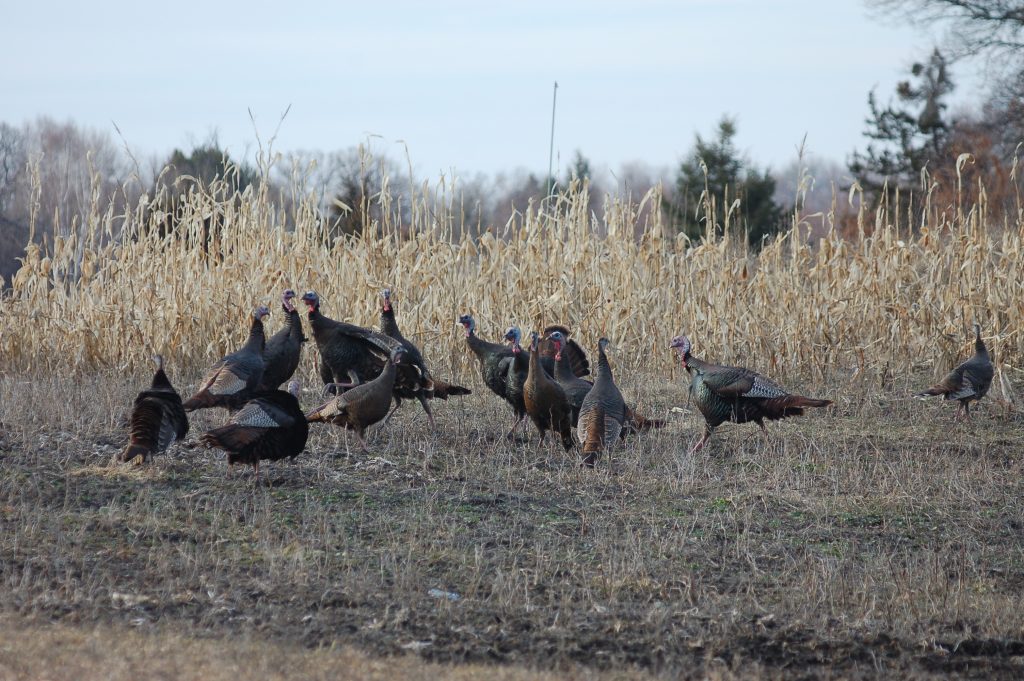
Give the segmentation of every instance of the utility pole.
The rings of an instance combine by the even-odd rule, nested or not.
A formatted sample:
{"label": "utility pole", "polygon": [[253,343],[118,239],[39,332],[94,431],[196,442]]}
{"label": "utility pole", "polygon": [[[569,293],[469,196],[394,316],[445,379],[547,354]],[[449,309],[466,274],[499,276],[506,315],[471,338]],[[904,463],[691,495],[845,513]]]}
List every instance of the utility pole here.
{"label": "utility pole", "polygon": [[553,153],[555,126],[555,112],[556,108],[558,83],[555,80],[553,89],[552,116],[549,155],[549,166],[548,171],[546,199],[551,196],[553,188],[553,178],[552,174],[553,168]]}

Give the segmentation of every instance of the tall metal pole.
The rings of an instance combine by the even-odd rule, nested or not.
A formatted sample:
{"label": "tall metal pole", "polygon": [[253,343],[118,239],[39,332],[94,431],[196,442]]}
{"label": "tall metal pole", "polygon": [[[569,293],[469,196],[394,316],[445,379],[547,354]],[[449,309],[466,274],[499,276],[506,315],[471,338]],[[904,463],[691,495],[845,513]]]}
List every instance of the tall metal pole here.
{"label": "tall metal pole", "polygon": [[556,108],[558,83],[555,80],[553,91],[552,116],[549,155],[549,163],[547,183],[547,190],[546,197],[551,197],[553,186],[553,178],[552,174],[553,164],[553,153],[555,126],[555,112]]}

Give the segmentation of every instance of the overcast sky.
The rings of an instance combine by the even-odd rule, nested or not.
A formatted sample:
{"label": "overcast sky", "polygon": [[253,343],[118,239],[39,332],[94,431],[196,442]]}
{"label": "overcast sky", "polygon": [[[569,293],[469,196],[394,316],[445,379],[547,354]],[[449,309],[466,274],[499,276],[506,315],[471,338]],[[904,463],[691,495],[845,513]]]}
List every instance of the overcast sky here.
{"label": "overcast sky", "polygon": [[[216,136],[237,157],[255,148],[250,109],[263,140],[273,134],[282,113],[290,106],[275,143],[276,150],[345,148],[377,135],[376,148],[404,158],[403,141],[419,175],[429,177],[454,168],[461,174],[525,168],[542,174],[547,168],[553,81],[559,83],[555,144],[557,167],[564,168],[578,148],[597,166],[619,167],[624,162],[641,161],[655,167],[675,165],[691,145],[695,131],[709,134],[724,112],[738,117],[738,144],[757,162],[778,168],[793,158],[804,134],[812,154],[842,162],[862,141],[868,91],[877,85],[884,102],[913,60],[932,48],[934,38],[869,14],[862,0],[707,0],[612,2],[585,0],[534,2],[307,2],[303,1],[111,2],[16,2],[5,8],[0,31],[0,119],[16,125],[42,114],[113,132],[116,123],[132,149],[161,155]],[[962,86],[955,99],[965,99],[976,91]]]}

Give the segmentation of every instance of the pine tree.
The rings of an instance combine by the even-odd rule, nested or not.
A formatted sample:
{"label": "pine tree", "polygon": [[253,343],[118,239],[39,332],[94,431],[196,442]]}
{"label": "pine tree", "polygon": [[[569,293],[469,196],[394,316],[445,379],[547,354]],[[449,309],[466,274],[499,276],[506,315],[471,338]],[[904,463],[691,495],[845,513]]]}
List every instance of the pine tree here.
{"label": "pine tree", "polygon": [[[725,224],[726,212],[738,198],[739,202],[738,213],[734,212],[730,217],[730,223],[738,222],[752,245],[759,246],[763,240],[777,232],[783,225],[781,208],[773,201],[776,182],[767,169],[759,170],[737,150],[734,141],[736,125],[734,120],[726,116],[719,122],[715,138],[707,140],[697,133],[693,149],[679,166],[674,197],[665,206],[671,222],[691,239],[697,239],[705,234],[708,220],[715,224],[715,233],[720,234]],[[708,214],[714,204],[713,214]]]}
{"label": "pine tree", "polygon": [[865,133],[872,141],[863,153],[855,150],[848,165],[850,171],[869,195],[876,196],[886,182],[892,187],[909,190],[918,186],[921,172],[923,168],[948,165],[947,153],[951,126],[944,116],[947,106],[945,99],[954,89],[945,60],[936,48],[926,63],[914,63],[910,71],[916,82],[903,81],[898,84],[896,91],[897,102],[880,109],[873,91],[868,98],[870,112]]}

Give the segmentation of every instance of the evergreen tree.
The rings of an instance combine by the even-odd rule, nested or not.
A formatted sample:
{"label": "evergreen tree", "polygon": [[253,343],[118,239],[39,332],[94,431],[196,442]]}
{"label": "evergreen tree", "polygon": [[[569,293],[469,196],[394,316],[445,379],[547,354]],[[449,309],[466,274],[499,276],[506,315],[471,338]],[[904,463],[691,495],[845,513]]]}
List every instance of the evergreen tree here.
{"label": "evergreen tree", "polygon": [[933,168],[945,165],[951,126],[945,118],[946,98],[954,88],[945,60],[937,48],[926,62],[913,64],[911,71],[914,81],[901,81],[896,88],[897,102],[884,108],[879,108],[874,92],[869,94],[870,117],[866,120],[868,127],[865,134],[872,140],[864,152],[854,152],[848,165],[850,171],[869,195],[876,196],[886,181],[891,185],[906,191],[918,186],[921,170],[927,166]]}
{"label": "evergreen tree", "polygon": [[216,142],[209,142],[193,148],[188,154],[179,149],[174,150],[165,165],[173,168],[173,177],[187,176],[196,179],[205,188],[216,178],[227,180],[240,192],[257,181],[258,177],[256,170],[247,164],[233,162],[226,150],[221,149]]}
{"label": "evergreen tree", "polygon": [[[707,140],[697,133],[694,147],[680,165],[673,199],[666,206],[671,222],[693,240],[705,235],[708,220],[714,224],[716,233],[722,233],[726,212],[735,201],[739,200],[739,210],[731,215],[730,222],[738,222],[752,245],[759,246],[763,239],[779,231],[783,224],[781,208],[774,202],[775,180],[767,169],[759,170],[735,147],[736,122],[727,116],[719,122],[715,137]],[[714,213],[708,215],[713,199]]]}

